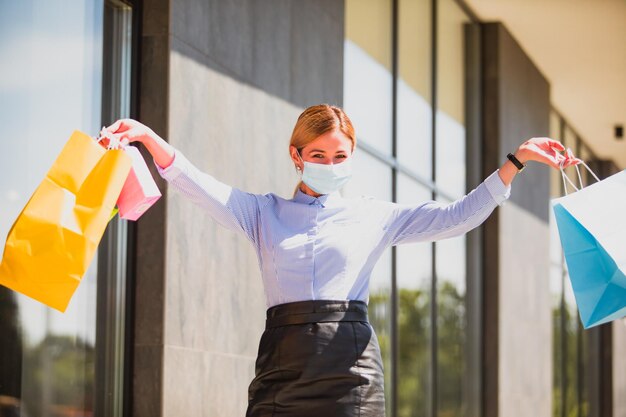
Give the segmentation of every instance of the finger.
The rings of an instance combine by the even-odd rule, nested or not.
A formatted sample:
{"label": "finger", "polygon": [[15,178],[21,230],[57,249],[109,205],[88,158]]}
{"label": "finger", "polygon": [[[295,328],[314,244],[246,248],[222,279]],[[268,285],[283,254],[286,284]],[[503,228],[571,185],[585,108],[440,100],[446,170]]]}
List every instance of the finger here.
{"label": "finger", "polygon": [[119,135],[118,138],[121,142],[122,141],[126,140],[127,143],[130,143],[139,139],[136,138],[139,136],[139,129],[135,128],[131,128],[115,135]]}
{"label": "finger", "polygon": [[110,126],[107,130],[112,133],[119,133],[127,131],[132,128],[131,124],[129,123],[128,123],[127,119],[118,119],[114,124]]}
{"label": "finger", "polygon": [[560,168],[561,164],[565,161],[565,157],[563,155],[559,154],[552,155],[548,154],[542,154],[539,162],[541,162],[545,163],[555,168]]}
{"label": "finger", "polygon": [[564,164],[565,167],[573,166],[582,163],[582,160],[578,158],[570,158],[572,159],[568,159]]}
{"label": "finger", "polygon": [[121,119],[114,122],[114,123],[109,126],[105,128],[105,130],[111,133],[113,133],[117,132],[123,122]]}
{"label": "finger", "polygon": [[100,139],[97,143],[99,143],[102,147],[106,148],[109,144],[109,139],[105,137],[105,138]]}
{"label": "finger", "polygon": [[554,140],[550,139],[549,142],[550,147],[551,147],[556,150],[561,152],[566,149],[565,148],[564,146],[561,142]]}

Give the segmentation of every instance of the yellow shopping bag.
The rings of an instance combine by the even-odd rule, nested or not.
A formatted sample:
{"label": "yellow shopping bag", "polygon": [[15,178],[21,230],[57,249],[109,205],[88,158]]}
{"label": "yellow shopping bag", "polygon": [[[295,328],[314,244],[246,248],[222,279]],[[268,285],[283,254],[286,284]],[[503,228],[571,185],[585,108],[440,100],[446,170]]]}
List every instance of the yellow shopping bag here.
{"label": "yellow shopping bag", "polygon": [[117,199],[131,168],[131,158],[122,150],[107,150],[86,134],[75,130],[46,176],[31,197],[8,233],[0,270],[0,284],[37,300],[60,311],[64,312],[81,279],[88,268],[111,217]]}

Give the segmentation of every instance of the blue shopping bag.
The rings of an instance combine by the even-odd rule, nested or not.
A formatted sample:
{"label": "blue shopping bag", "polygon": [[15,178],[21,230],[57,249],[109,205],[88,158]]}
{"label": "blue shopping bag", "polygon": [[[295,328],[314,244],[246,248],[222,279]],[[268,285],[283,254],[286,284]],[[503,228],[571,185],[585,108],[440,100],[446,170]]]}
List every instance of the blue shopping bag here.
{"label": "blue shopping bag", "polygon": [[[571,194],[552,200],[552,205],[571,282],[583,327],[588,328],[626,316],[626,169],[605,179],[583,188]],[[563,172],[564,182],[567,178]]]}

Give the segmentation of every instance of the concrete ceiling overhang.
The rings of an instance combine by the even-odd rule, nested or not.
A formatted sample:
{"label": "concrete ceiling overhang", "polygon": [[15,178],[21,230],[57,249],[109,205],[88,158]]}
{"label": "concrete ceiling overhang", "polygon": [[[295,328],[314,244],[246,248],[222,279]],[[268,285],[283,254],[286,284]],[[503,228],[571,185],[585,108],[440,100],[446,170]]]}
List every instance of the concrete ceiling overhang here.
{"label": "concrete ceiling overhang", "polygon": [[466,2],[482,21],[501,21],[518,41],[537,66],[550,82],[552,104],[578,133],[598,157],[615,161],[620,168],[626,168],[626,137],[620,141],[615,139],[613,127],[617,124],[626,125],[626,0],[467,0]]}

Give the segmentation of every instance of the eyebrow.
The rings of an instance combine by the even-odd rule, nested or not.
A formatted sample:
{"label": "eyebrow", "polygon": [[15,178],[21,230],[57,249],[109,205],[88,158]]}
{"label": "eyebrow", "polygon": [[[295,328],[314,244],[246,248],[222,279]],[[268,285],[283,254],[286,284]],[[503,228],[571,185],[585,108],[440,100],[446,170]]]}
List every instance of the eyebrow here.
{"label": "eyebrow", "polygon": [[[310,153],[317,152],[324,153],[327,151],[320,149],[313,149],[308,152]],[[341,150],[339,150],[335,153],[344,153],[347,151]]]}

